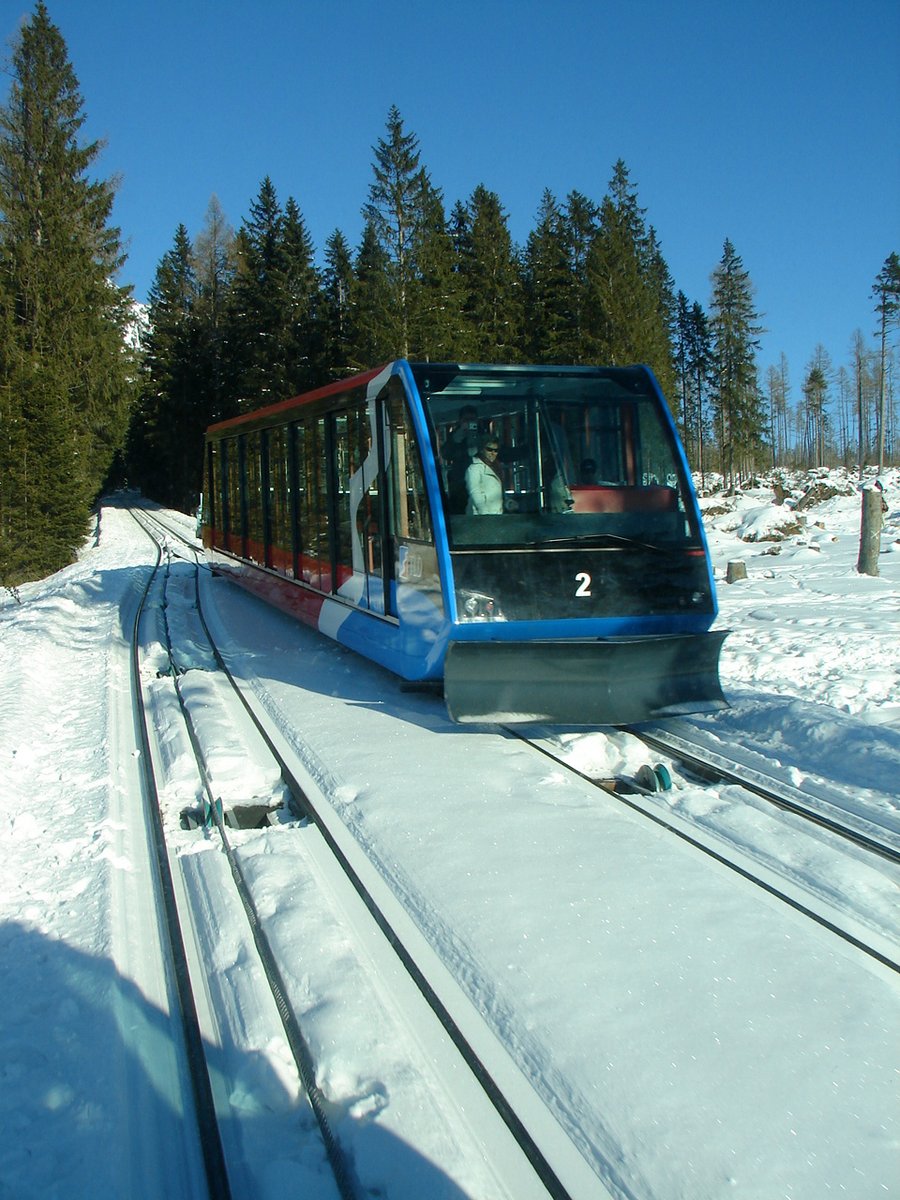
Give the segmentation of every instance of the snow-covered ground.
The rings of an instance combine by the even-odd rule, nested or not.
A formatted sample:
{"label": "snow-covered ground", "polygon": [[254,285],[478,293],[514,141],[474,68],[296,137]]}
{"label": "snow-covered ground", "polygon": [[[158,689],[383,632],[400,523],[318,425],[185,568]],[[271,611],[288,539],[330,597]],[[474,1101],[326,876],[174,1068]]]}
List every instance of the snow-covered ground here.
{"label": "snow-covered ground", "polygon": [[[385,674],[215,580],[216,620],[293,737],[309,772],[330,788],[336,810],[441,952],[613,1195],[664,1200],[888,1197],[898,1178],[897,1040],[900,993],[895,977],[768,901],[748,900],[740,885],[545,762],[538,766],[501,733],[453,728],[435,698],[401,692]],[[135,1070],[123,1050],[130,1011],[155,1012],[139,967],[121,951],[128,922],[130,764],[117,755],[121,701],[128,687],[121,656],[150,544],[125,512],[105,506],[77,565],[0,598],[0,944],[4,969],[0,977],[0,1199],[138,1196],[125,1130]],[[721,676],[732,709],[696,722],[707,736],[774,758],[793,783],[814,779],[853,804],[897,819],[900,778],[900,471],[882,475],[887,507],[878,578],[857,575],[860,493],[843,472],[780,482],[787,497],[776,505],[770,481],[733,499],[716,494],[703,501],[727,639]],[[814,899],[826,900],[881,938],[897,943],[896,877],[718,789],[680,787],[659,803],[733,843]],[[384,1081],[397,1077],[396,1048],[369,1034],[365,1068],[349,1056],[366,1016],[326,1002],[328,971],[299,970],[293,985],[304,994],[324,1090],[358,1127],[360,1148],[383,1133],[381,1185],[391,1200],[423,1195],[421,1175],[395,1150],[407,1140],[422,1161],[440,1162],[442,1133],[399,1120]],[[269,895],[280,942],[309,957],[309,907],[285,873],[294,849],[275,852],[291,827],[245,836],[242,852]],[[624,735],[554,729],[546,737],[580,768],[602,776],[633,772],[644,759]],[[266,1114],[291,1083],[276,1048],[261,1047],[257,1098],[250,1075],[243,1102]],[[489,1195],[476,1172],[431,1182],[434,1196]],[[253,1175],[254,1196],[282,1195],[289,1163]],[[313,1197],[332,1194],[313,1163],[305,1179]],[[745,561],[748,579],[725,584],[727,563]]]}

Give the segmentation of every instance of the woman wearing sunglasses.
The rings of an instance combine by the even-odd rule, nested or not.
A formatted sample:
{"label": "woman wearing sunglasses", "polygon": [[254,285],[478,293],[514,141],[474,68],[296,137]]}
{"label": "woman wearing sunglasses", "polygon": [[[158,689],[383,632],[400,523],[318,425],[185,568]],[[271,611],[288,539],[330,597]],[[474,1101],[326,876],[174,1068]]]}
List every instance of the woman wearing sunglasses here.
{"label": "woman wearing sunglasses", "polygon": [[496,436],[490,435],[483,442],[481,448],[467,469],[465,479],[468,496],[467,512],[471,514],[484,515],[496,515],[504,513],[504,487],[498,463],[499,443]]}

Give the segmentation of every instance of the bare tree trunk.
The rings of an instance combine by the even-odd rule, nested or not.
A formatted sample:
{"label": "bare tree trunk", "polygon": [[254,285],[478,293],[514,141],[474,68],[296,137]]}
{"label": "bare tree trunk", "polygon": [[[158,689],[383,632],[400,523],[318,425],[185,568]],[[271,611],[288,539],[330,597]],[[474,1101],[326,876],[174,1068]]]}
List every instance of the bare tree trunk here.
{"label": "bare tree trunk", "polygon": [[880,537],[883,517],[882,504],[882,491],[878,486],[864,488],[862,495],[862,502],[860,548],[857,569],[859,573],[875,576],[879,575],[878,557],[880,550]]}

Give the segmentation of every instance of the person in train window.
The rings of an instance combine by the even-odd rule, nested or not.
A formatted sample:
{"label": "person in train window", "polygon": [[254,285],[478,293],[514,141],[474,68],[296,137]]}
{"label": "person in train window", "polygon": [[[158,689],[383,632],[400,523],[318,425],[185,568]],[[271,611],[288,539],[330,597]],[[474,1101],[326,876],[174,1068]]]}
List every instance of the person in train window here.
{"label": "person in train window", "polygon": [[574,498],[566,482],[561,473],[557,473],[551,481],[549,492],[550,500],[550,511],[556,513],[567,513],[571,511],[574,505]]}
{"label": "person in train window", "polygon": [[595,460],[591,458],[587,458],[581,462],[579,470],[579,484],[582,486],[591,486],[598,484],[597,471],[597,465]]}
{"label": "person in train window", "polygon": [[467,514],[492,515],[502,514],[504,510],[504,492],[503,483],[497,463],[499,451],[499,442],[496,436],[489,436],[467,470],[465,480],[468,497]]}
{"label": "person in train window", "polygon": [[444,446],[443,459],[446,470],[446,479],[450,513],[462,513],[466,511],[468,496],[466,485],[466,473],[478,451],[480,435],[476,409],[471,406],[464,406],[460,411],[457,422],[450,430]]}

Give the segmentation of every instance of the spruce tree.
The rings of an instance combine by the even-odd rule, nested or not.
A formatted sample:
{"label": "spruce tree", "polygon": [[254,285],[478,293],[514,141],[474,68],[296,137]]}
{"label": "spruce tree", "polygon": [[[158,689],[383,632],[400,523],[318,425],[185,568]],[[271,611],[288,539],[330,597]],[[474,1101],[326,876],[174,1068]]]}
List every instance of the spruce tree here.
{"label": "spruce tree", "polygon": [[545,189],[537,216],[537,224],[527,240],[524,259],[525,347],[528,358],[536,363],[560,363],[568,360],[566,344],[569,327],[568,301],[570,297],[570,272],[562,212],[553,194]]}
{"label": "spruce tree", "polygon": [[490,363],[522,361],[525,356],[523,349],[523,317],[522,272],[517,252],[508,229],[508,219],[497,194],[480,185],[474,191],[468,206],[468,229],[461,249],[460,272],[465,294],[465,313],[472,356],[475,360]]}
{"label": "spruce tree", "polygon": [[900,325],[900,257],[893,251],[887,258],[874,284],[872,294],[876,301],[875,310],[879,318],[878,332],[880,357],[880,373],[876,453],[878,470],[883,469],[885,458],[886,400],[887,352],[890,331]]}
{"label": "spruce tree", "polygon": [[0,113],[0,373],[4,434],[0,441],[0,579],[9,584],[57,569],[70,560],[86,531],[88,512],[124,439],[133,392],[133,367],[125,348],[125,331],[130,315],[129,291],[112,282],[122,262],[119,231],[109,223],[114,195],[112,185],[87,175],[100,152],[100,144],[78,140],[85,118],[77,79],[60,32],[40,1],[30,21],[22,27],[12,52],[10,97]]}
{"label": "spruce tree", "polygon": [[192,315],[197,335],[197,408],[206,425],[233,416],[236,410],[236,395],[229,371],[228,318],[230,296],[235,274],[235,233],[222,210],[217,197],[213,194],[208,205],[204,225],[195,241],[192,258],[196,280],[196,298]]}
{"label": "spruce tree", "polygon": [[625,164],[619,160],[600,210],[600,227],[592,242],[586,265],[588,294],[587,351],[597,361],[611,364],[646,363],[653,368],[664,391],[670,395],[675,381],[672,336],[673,302],[671,283],[654,230],[648,230]]}
{"label": "spruce tree", "polygon": [[421,205],[421,219],[418,224],[413,248],[417,269],[417,283],[410,315],[410,350],[411,357],[433,361],[449,361],[458,358],[465,344],[462,313],[463,297],[453,240],[447,224],[441,193],[425,180]]}
{"label": "spruce tree", "polygon": [[790,388],[788,362],[783,352],[780,357],[779,365],[770,367],[767,372],[767,391],[769,406],[769,434],[771,441],[773,469],[786,464],[789,440],[788,425],[788,411]]}
{"label": "spruce tree", "polygon": [[235,242],[236,272],[229,305],[229,370],[236,389],[237,405],[240,411],[285,398],[287,390],[282,371],[282,357],[279,351],[281,316],[279,309],[280,280],[284,269],[282,233],[284,218],[272,180],[267,176],[262,182],[257,197],[250,205],[250,215],[238,231]]}
{"label": "spruce tree", "polygon": [[653,302],[653,310],[645,332],[645,362],[652,366],[664,395],[673,403],[675,387],[675,362],[674,345],[676,322],[676,310],[674,284],[653,225],[648,230],[644,258],[644,277]]}
{"label": "spruce tree", "polygon": [[756,353],[761,326],[753,302],[753,289],[749,274],[731,242],[725,240],[722,257],[712,277],[713,288],[710,321],[714,351],[715,393],[719,442],[723,473],[729,486],[735,486],[738,471],[753,463],[762,441],[763,420],[757,382]]}
{"label": "spruce tree", "polygon": [[804,398],[804,440],[807,465],[819,467],[826,465],[826,433],[828,422],[826,408],[831,367],[829,358],[824,348],[819,344],[808,368],[802,390]]}
{"label": "spruce tree", "polygon": [[319,280],[313,262],[313,246],[299,207],[291,196],[282,210],[272,180],[266,177],[235,240],[235,274],[229,309],[230,372],[236,386],[236,399],[239,409],[252,408],[296,394],[317,382],[317,361],[320,353],[317,320]]}
{"label": "spruce tree", "polygon": [[459,361],[468,362],[475,358],[475,337],[466,311],[467,297],[466,268],[468,249],[471,239],[471,218],[468,206],[463,200],[457,200],[452,208],[448,223],[448,231],[454,254],[454,271],[460,304],[459,327],[456,356]]}
{"label": "spruce tree", "polygon": [[399,353],[396,314],[394,307],[395,293],[390,281],[388,257],[373,226],[367,223],[364,228],[361,243],[356,256],[351,294],[351,331],[349,364],[356,370],[363,370],[397,357]]}
{"label": "spruce tree", "polygon": [[683,439],[690,463],[702,476],[705,470],[704,454],[707,428],[706,406],[711,386],[713,355],[708,318],[699,302],[690,304],[683,292],[679,292],[676,300],[675,337],[675,352],[678,382],[676,392],[681,398],[680,420]]}
{"label": "spruce tree", "polygon": [[176,231],[172,248],[160,260],[149,295],[148,330],[144,344],[141,396],[129,436],[129,475],[144,492],[163,503],[188,510],[195,497],[202,450],[202,430],[206,424],[203,400],[207,364],[201,352],[197,310],[199,292],[192,245],[186,228],[181,224]]}
{"label": "spruce tree", "polygon": [[385,344],[390,347],[388,357],[409,356],[411,329],[418,303],[419,267],[416,258],[424,215],[424,204],[429,183],[427,172],[420,165],[419,138],[404,131],[402,118],[396,106],[391,106],[387,122],[387,137],[380,139],[375,147],[374,180],[369,189],[369,200],[363,209],[367,237],[374,237],[380,252],[389,299],[384,315],[387,323],[384,332]]}
{"label": "spruce tree", "polygon": [[280,301],[282,373],[284,394],[291,395],[310,389],[318,383],[318,364],[321,352],[321,334],[318,326],[320,278],[314,264],[313,243],[295,198],[289,197],[285,205],[282,232],[282,272],[277,283]]}
{"label": "spruce tree", "polygon": [[324,255],[325,265],[322,275],[320,302],[320,367],[325,378],[337,379],[347,372],[351,362],[352,326],[351,297],[353,286],[353,267],[351,250],[341,230],[335,230],[326,242]]}
{"label": "spruce tree", "polygon": [[595,203],[578,191],[572,191],[567,198],[563,212],[563,232],[569,272],[566,288],[568,298],[564,305],[567,315],[567,333],[561,349],[562,360],[576,364],[588,362],[589,356],[586,345],[586,326],[588,306],[588,274],[587,265],[591,247],[598,231],[599,209]]}

